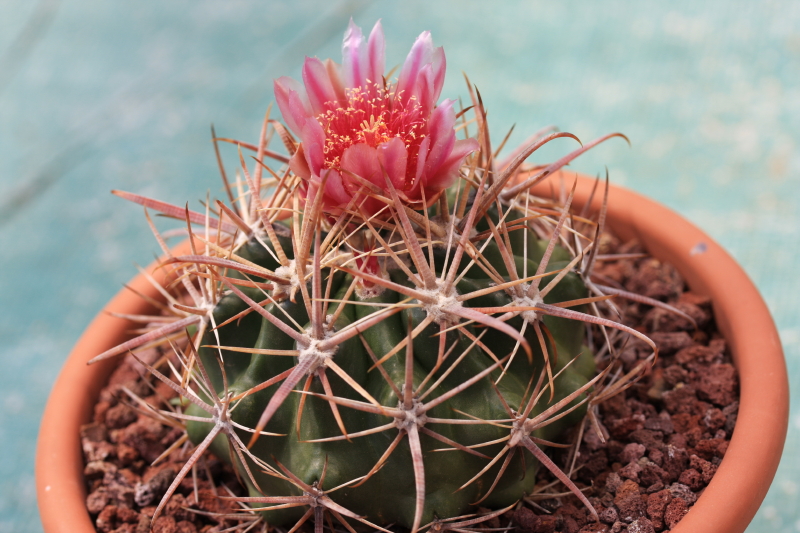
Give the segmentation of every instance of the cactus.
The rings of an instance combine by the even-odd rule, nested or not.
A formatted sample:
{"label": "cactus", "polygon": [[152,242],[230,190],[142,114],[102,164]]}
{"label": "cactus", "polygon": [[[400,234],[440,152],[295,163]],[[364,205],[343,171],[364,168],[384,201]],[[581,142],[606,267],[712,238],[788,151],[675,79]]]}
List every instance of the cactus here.
{"label": "cactus", "polygon": [[[171,343],[180,364],[170,377],[147,365],[150,372],[181,394],[187,407],[170,415],[183,422],[196,449],[160,504],[156,516],[185,475],[207,449],[236,466],[250,494],[240,500],[262,511],[268,524],[290,526],[313,518],[320,532],[326,512],[347,526],[350,519],[383,530],[386,524],[397,524],[413,530],[467,513],[475,504],[503,510],[534,489],[537,467],[546,466],[593,511],[590,503],[541,448],[559,442],[567,429],[581,422],[613,365],[596,374],[586,323],[617,329],[655,345],[638,332],[602,316],[596,305],[609,297],[589,279],[599,225],[571,214],[572,193],[561,203],[534,198],[528,189],[595,145],[620,134],[607,135],[544,167],[525,166],[523,161],[545,143],[573,134],[540,132],[505,161],[495,162],[480,96],[471,88],[473,120],[450,100],[437,104],[444,74],[444,52],[433,47],[427,31],[416,41],[394,84],[383,78],[383,33],[378,23],[367,40],[352,22],[345,36],[343,65],[307,58],[303,71],[306,91],[287,78],[276,79],[275,94],[288,129],[266,116],[258,144],[239,143],[242,178],[234,190],[222,170],[231,205],[218,201],[202,214],[130,193],[115,194],[186,222],[195,248],[190,255],[173,257],[153,226],[184,296],[170,299],[169,311],[175,318],[95,358],[100,360],[156,342]],[[284,141],[289,158],[266,148],[273,131]],[[251,172],[240,150],[253,150],[257,163]],[[189,338],[183,345],[178,340],[185,329]],[[269,159],[284,167],[272,170]],[[476,126],[476,140],[467,135]]]}

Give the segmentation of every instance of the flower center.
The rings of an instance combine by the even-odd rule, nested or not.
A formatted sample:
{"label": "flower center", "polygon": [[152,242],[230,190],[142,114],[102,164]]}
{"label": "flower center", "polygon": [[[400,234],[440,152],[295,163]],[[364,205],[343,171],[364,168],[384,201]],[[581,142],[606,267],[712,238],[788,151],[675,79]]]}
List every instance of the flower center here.
{"label": "flower center", "polygon": [[326,168],[336,168],[340,166],[343,152],[352,145],[361,143],[375,147],[396,137],[402,140],[408,152],[407,169],[407,180],[414,177],[419,146],[426,134],[426,118],[419,103],[413,98],[403,105],[396,101],[392,92],[384,89],[382,85],[376,83],[371,86],[344,89],[348,103],[345,107],[338,102],[328,102],[329,109],[317,117],[325,133],[325,143],[323,149]]}

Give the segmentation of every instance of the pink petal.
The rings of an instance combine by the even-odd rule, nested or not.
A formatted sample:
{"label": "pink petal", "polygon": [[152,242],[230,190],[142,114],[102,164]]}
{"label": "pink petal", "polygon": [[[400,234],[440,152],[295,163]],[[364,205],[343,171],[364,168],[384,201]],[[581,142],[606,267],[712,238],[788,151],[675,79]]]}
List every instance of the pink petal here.
{"label": "pink petal", "polygon": [[386,172],[395,188],[401,191],[406,190],[406,170],[408,154],[405,144],[399,137],[395,137],[387,142],[381,144],[376,148],[379,162],[382,167]]}
{"label": "pink petal", "polygon": [[344,77],[345,86],[350,88],[363,86],[366,73],[366,51],[363,46],[363,35],[361,30],[351,19],[344,37],[342,49],[343,59],[342,65]]}
{"label": "pink petal", "polygon": [[421,68],[412,91],[412,95],[416,97],[416,100],[422,108],[423,115],[427,117],[434,108],[437,99],[434,95],[434,76],[431,64],[426,64]]}
{"label": "pink petal", "polygon": [[454,183],[458,175],[458,171],[467,156],[478,149],[479,145],[477,140],[471,138],[459,140],[455,142],[452,150],[448,156],[440,165],[434,174],[429,176],[425,187],[437,191],[448,188]]}
{"label": "pink petal", "polygon": [[315,176],[319,176],[324,164],[325,133],[317,120],[313,118],[307,118],[301,134],[302,142],[304,146],[305,158],[311,171]]}
{"label": "pink petal", "polygon": [[439,98],[443,87],[445,77],[446,65],[446,60],[443,47],[438,47],[433,51],[432,64],[432,68],[434,76],[434,89],[432,102],[435,105]]}
{"label": "pink petal", "polygon": [[304,145],[301,142],[295,153],[291,158],[289,162],[290,170],[304,180],[307,180],[311,178],[311,172],[305,157]]}
{"label": "pink petal", "polygon": [[364,143],[359,143],[348,147],[343,153],[341,160],[341,166],[343,174],[343,179],[347,188],[351,193],[355,193],[361,186],[357,181],[348,175],[348,171],[382,188],[386,187],[378,157],[378,153],[376,149]]}
{"label": "pink petal", "polygon": [[[415,190],[417,189],[418,185],[422,179],[426,161],[427,161],[428,149],[430,142],[430,137],[426,136],[420,144],[418,149],[417,164],[414,181],[410,189]],[[417,195],[415,199],[419,196]]]}
{"label": "pink petal", "polygon": [[378,20],[371,31],[368,42],[368,50],[367,54],[368,62],[367,79],[373,83],[381,83],[385,67],[385,40],[380,20]]}
{"label": "pink petal", "polygon": [[310,107],[309,103],[304,101],[301,95],[306,96],[302,87],[297,81],[287,77],[280,77],[274,81],[274,91],[277,103],[286,124],[295,134],[301,134],[306,117],[311,116]]}
{"label": "pink petal", "polygon": [[397,91],[398,98],[401,102],[405,103],[411,95],[417,77],[423,65],[431,63],[432,59],[433,44],[430,32],[424,31],[416,40],[404,63],[398,80]]}
{"label": "pink petal", "polygon": [[324,62],[328,76],[331,82],[334,91],[336,95],[336,99],[340,102],[346,102],[346,97],[342,80],[341,81],[340,66],[330,59],[326,59]]}
{"label": "pink petal", "polygon": [[427,159],[425,169],[425,174],[430,175],[435,174],[438,168],[449,154],[452,150],[455,142],[455,133],[453,129],[455,122],[455,113],[452,107],[454,102],[448,99],[444,101],[432,112],[429,123],[429,129],[428,136],[431,140],[430,148]]}
{"label": "pink petal", "polygon": [[343,181],[341,174],[337,171],[333,169],[326,169],[322,174],[326,177],[325,190],[325,196],[324,205],[327,207],[336,207],[341,208],[345,207],[350,200],[351,196],[348,192]]}
{"label": "pink petal", "polygon": [[314,116],[324,113],[328,108],[327,103],[336,101],[337,97],[325,66],[318,58],[312,58],[306,57],[302,72],[303,80]]}

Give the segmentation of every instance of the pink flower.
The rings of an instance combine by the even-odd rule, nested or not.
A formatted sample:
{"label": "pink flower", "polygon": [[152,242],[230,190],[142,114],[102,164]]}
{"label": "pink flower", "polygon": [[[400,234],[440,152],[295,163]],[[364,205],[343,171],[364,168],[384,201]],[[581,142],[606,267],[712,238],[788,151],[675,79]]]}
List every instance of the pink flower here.
{"label": "pink flower", "polygon": [[[466,156],[479,147],[475,139],[456,140],[453,101],[445,100],[437,106],[445,75],[445,56],[442,48],[434,48],[429,31],[424,32],[418,37],[404,63],[396,84],[384,80],[385,42],[380,22],[376,23],[367,41],[352,19],[343,40],[343,61],[341,66],[328,59],[306,58],[302,71],[303,85],[286,76],[274,81],[276,99],[287,126],[301,139],[301,145],[290,161],[291,169],[304,180],[302,193],[313,197],[325,179],[323,211],[335,215],[340,213],[355,195],[365,191],[360,181],[365,180],[386,190],[384,171],[404,202],[417,209],[431,205],[443,190],[453,184]],[[373,215],[384,206],[384,202],[366,197],[358,200],[366,214]]]}

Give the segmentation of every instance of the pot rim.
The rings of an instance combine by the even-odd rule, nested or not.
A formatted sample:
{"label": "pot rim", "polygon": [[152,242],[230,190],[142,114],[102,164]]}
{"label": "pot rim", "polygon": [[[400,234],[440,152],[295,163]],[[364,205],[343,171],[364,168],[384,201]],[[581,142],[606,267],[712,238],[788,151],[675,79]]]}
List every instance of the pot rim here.
{"label": "pot rim", "polygon": [[[609,189],[607,225],[623,239],[637,238],[653,256],[676,267],[693,291],[711,297],[717,324],[729,347],[740,378],[740,406],[736,426],[726,454],[711,482],[673,532],[735,533],[744,531],[762,502],[778,467],[788,427],[789,405],[788,375],[778,333],[767,307],[755,286],[735,260],[707,235],[675,212],[639,194],[612,184]],[[124,288],[109,303],[84,332],[70,353],[53,387],[42,418],[36,452],[36,481],[38,505],[44,529],[48,533],[87,533],[96,531],[85,505],[86,495],[79,427],[91,420],[94,405],[114,366],[113,359],[86,367],[88,359],[125,340],[130,323],[108,313],[142,314],[153,311],[153,306],[130,290]],[[591,197],[597,180],[568,171],[553,176],[569,186],[578,177],[574,205],[581,208],[592,198],[591,211],[599,210],[602,200],[602,184]],[[163,299],[157,289],[140,273],[127,287],[156,300]],[[155,262],[146,269],[159,283],[164,283],[166,276]],[[539,185],[537,192],[548,196],[553,189],[552,181]],[[186,253],[189,248],[188,241],[177,246],[175,254]]]}

